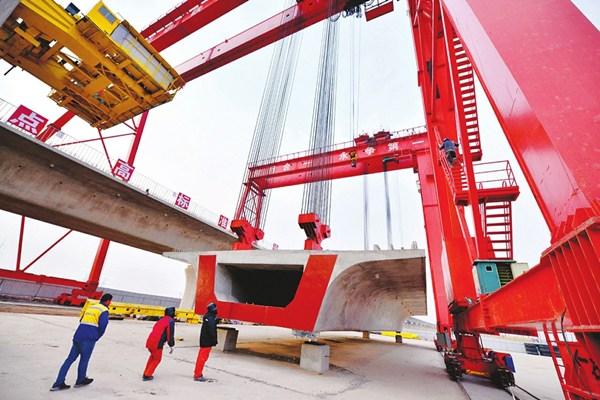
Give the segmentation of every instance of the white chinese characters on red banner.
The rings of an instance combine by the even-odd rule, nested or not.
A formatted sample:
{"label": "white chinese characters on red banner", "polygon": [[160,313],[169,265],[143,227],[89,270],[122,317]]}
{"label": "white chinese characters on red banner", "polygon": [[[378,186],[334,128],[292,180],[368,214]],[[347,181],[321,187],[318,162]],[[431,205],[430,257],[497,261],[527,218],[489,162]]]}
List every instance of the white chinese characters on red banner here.
{"label": "white chinese characters on red banner", "polygon": [[229,221],[228,218],[222,215],[220,215],[219,222],[218,221],[218,226],[224,229],[227,229]]}
{"label": "white chinese characters on red banner", "polygon": [[191,199],[190,197],[180,192],[177,197],[176,202],[175,204],[180,207],[186,210],[188,209]]}
{"label": "white chinese characters on red banner", "polygon": [[120,159],[119,159],[115,165],[113,169],[113,174],[115,177],[119,177],[123,179],[126,183],[129,181],[135,168],[124,161]]}
{"label": "white chinese characters on red banner", "polygon": [[17,109],[11,116],[8,121],[16,126],[25,130],[35,135],[40,134],[49,120],[42,116],[22,105],[20,105]]}

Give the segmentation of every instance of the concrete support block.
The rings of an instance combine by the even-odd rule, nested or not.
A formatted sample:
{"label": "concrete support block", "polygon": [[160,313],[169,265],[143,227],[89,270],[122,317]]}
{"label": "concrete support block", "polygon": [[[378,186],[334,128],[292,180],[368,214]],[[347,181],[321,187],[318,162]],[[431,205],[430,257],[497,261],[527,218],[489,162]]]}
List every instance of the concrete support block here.
{"label": "concrete support block", "polygon": [[239,331],[235,328],[223,327],[217,327],[217,337],[218,343],[216,346],[217,350],[225,352],[234,351],[236,347],[238,335]]}
{"label": "concrete support block", "polygon": [[368,331],[363,331],[362,333],[363,339],[370,339],[370,332]]}
{"label": "concrete support block", "polygon": [[301,346],[300,368],[307,371],[318,372],[316,373],[322,374],[329,369],[330,346],[317,342],[306,342]]}
{"label": "concrete support block", "polygon": [[403,343],[403,337],[399,334],[401,333],[397,333],[395,337],[395,342],[398,343]]}

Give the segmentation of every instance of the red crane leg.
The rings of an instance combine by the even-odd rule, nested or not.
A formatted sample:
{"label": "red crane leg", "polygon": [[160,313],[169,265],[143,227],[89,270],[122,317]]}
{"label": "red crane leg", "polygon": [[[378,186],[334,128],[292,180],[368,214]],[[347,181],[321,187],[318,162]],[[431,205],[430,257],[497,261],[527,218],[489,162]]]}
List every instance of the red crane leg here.
{"label": "red crane leg", "polygon": [[[528,0],[517,2],[470,0],[441,0],[474,65],[480,80],[552,234],[552,248],[544,254],[543,265],[552,265],[573,321],[573,329],[582,333],[578,336],[596,362],[600,366],[600,313],[590,304],[600,304],[600,299],[590,287],[599,288],[598,266],[600,243],[598,236],[600,209],[600,167],[597,161],[600,145],[598,138],[598,122],[600,107],[600,33],[570,0],[543,2]],[[579,292],[585,290],[594,295],[589,299]]]}
{"label": "red crane leg", "polygon": [[97,251],[88,280],[84,288],[92,292],[96,291],[99,284],[99,280],[104,264],[109,247],[110,241],[105,239],[101,239]]}
{"label": "red crane leg", "polygon": [[413,20],[413,35],[415,42],[421,90],[429,135],[427,144],[431,168],[431,179],[435,185],[439,211],[438,219],[441,221],[442,249],[441,261],[446,288],[447,304],[453,314],[467,307],[466,298],[476,299],[476,292],[471,270],[472,263],[477,254],[471,253],[470,235],[465,235],[466,230],[452,195],[447,177],[439,159],[437,150],[441,141],[445,137],[456,140],[457,135],[451,83],[449,76],[441,18],[434,18],[440,15],[438,2],[415,2],[408,0]]}
{"label": "red crane leg", "polygon": [[[278,14],[206,51],[176,67],[175,69],[185,81],[189,82],[211,71],[238,59],[316,23],[330,16],[341,12],[346,2],[338,0],[327,1],[323,0],[314,0],[312,1],[302,1]],[[330,14],[330,2],[334,3],[331,7],[332,14]]]}
{"label": "red crane leg", "polygon": [[417,154],[417,172],[419,177],[420,191],[421,195],[427,241],[427,247],[429,256],[428,260],[432,278],[432,283],[436,314],[438,332],[445,332],[449,333],[452,326],[452,320],[448,308],[448,300],[447,291],[451,291],[451,278],[447,275],[449,271],[443,267],[442,259],[443,251],[443,245],[441,231],[440,216],[440,212],[432,169],[431,159],[428,148],[425,144],[422,149]]}
{"label": "red crane leg", "polygon": [[142,30],[141,33],[156,50],[160,52],[183,39],[201,28],[205,26],[246,2],[248,0],[186,0],[176,6],[164,15]]}
{"label": "red crane leg", "polygon": [[22,248],[24,232],[25,218],[25,216],[22,216],[21,223],[19,239],[17,255],[16,268],[16,272],[20,271],[21,262]]}

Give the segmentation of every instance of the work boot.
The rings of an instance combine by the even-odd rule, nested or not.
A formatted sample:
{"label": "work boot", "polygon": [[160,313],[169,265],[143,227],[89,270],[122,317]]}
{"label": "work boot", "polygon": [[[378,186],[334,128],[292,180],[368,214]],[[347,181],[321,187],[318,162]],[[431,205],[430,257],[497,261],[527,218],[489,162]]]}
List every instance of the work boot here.
{"label": "work boot", "polygon": [[86,377],[83,381],[80,382],[75,384],[74,387],[77,388],[85,386],[91,384],[93,381],[93,379],[89,378]]}
{"label": "work boot", "polygon": [[205,382],[206,380],[203,376],[202,374],[200,377],[195,377],[194,380],[197,381],[201,382]]}
{"label": "work boot", "polygon": [[72,386],[68,385],[67,385],[63,382],[58,385],[54,386],[49,390],[51,391],[55,391],[68,389]]}
{"label": "work boot", "polygon": [[149,381],[154,379],[154,377],[153,376],[149,376],[143,375],[143,381]]}

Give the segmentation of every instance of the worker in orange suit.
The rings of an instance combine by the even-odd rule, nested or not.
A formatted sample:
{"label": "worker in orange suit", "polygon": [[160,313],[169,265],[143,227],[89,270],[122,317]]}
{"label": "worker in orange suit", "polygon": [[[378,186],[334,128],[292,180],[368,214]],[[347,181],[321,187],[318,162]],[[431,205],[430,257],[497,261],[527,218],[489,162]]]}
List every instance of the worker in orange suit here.
{"label": "worker in orange suit", "polygon": [[210,303],[207,307],[207,313],[203,316],[202,325],[200,336],[200,347],[195,367],[194,376],[195,381],[203,382],[207,381],[203,375],[203,369],[211,350],[217,343],[217,323],[219,322],[217,317],[217,307],[215,303]]}
{"label": "worker in orange suit", "polygon": [[146,348],[150,351],[150,356],[143,374],[143,381],[148,381],[154,378],[153,374],[162,359],[162,355],[164,344],[168,343],[170,350],[169,354],[172,354],[175,343],[174,342],[174,338],[175,322],[174,324],[175,311],[175,307],[167,307],[165,310],[165,316],[156,322],[146,342]]}

